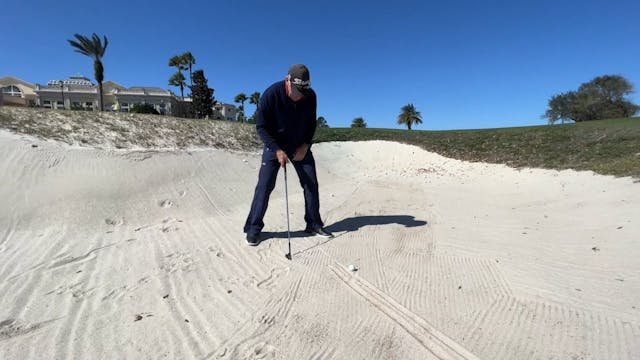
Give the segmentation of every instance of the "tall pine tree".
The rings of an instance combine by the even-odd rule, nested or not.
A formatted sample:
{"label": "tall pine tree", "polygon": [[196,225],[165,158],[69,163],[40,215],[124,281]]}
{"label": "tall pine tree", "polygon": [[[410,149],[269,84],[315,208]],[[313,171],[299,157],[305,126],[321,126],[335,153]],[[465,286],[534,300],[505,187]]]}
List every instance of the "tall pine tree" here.
{"label": "tall pine tree", "polygon": [[209,117],[213,114],[214,96],[213,98],[214,89],[209,88],[207,80],[204,75],[203,70],[198,70],[193,72],[193,76],[192,79],[193,85],[190,86],[192,97],[192,102],[194,114],[196,118],[204,118]]}

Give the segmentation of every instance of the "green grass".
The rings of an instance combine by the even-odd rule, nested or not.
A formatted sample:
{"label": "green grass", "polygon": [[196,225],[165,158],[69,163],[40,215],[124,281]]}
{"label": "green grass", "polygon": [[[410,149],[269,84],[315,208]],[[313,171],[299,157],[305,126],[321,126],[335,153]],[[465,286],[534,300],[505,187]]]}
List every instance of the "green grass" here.
{"label": "green grass", "polygon": [[640,118],[627,118],[587,122],[587,123],[478,130],[432,131],[377,129],[328,128],[318,130],[316,134],[316,142],[381,140],[394,141],[418,146],[426,150],[435,152],[448,157],[470,161],[477,161],[506,164],[516,168],[530,167],[556,169],[590,170],[602,174],[640,178]]}

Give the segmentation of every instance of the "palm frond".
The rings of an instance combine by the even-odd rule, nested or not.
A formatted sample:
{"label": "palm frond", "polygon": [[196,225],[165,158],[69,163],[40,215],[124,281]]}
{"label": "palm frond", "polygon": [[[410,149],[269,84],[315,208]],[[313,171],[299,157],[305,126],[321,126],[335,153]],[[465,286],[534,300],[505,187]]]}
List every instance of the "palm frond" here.
{"label": "palm frond", "polygon": [[104,56],[106,49],[108,45],[108,40],[106,36],[103,37],[104,41],[104,44],[98,36],[97,34],[93,33],[91,39],[88,38],[80,34],[74,34],[75,40],[68,40],[69,44],[74,48],[76,52],[83,54],[83,55],[91,57],[95,60],[100,60]]}

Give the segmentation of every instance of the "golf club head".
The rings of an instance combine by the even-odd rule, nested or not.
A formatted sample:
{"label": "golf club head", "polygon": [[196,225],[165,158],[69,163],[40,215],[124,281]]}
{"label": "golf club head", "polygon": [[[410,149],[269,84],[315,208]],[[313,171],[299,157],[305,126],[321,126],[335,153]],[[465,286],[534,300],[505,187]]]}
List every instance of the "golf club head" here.
{"label": "golf club head", "polygon": [[293,260],[292,259],[291,253],[287,253],[286,255],[285,253],[285,257],[289,260]]}

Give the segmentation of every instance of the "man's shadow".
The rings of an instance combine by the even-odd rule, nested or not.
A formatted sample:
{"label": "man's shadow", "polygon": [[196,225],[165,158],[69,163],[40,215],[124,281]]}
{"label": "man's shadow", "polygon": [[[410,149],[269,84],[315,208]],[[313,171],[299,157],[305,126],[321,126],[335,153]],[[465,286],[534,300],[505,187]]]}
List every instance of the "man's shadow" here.
{"label": "man's shadow", "polygon": [[415,217],[407,215],[379,215],[375,216],[371,215],[372,216],[357,216],[344,219],[325,227],[326,230],[333,232],[355,231],[363,227],[371,225],[379,225],[398,224],[403,225],[406,227],[415,227],[427,225],[427,222],[422,220],[416,220]]}
{"label": "man's shadow", "polygon": [[[333,233],[343,233],[341,234],[333,234],[337,237],[345,233],[355,231],[363,227],[371,225],[381,225],[396,224],[403,225],[406,227],[415,227],[427,225],[427,221],[420,220],[416,220],[414,216],[404,215],[372,215],[368,216],[360,216],[350,217],[339,221],[325,227],[326,230]],[[285,232],[263,232],[263,239],[280,239],[288,237],[286,230]],[[297,231],[290,231],[290,238],[299,238],[313,236],[305,232],[299,230]]]}

